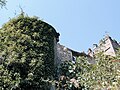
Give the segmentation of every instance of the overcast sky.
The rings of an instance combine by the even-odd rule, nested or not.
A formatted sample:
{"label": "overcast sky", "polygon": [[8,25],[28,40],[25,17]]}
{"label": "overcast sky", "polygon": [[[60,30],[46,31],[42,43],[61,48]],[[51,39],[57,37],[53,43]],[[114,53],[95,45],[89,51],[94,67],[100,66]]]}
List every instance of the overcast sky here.
{"label": "overcast sky", "polygon": [[10,20],[8,19],[16,16],[21,12],[20,6],[26,14],[30,16],[36,16],[43,20],[44,21],[52,25],[60,34],[60,43],[74,50],[81,51],[87,51],[88,48],[93,47],[91,46],[95,43],[98,43],[99,40],[103,38],[106,33],[107,32],[110,36],[118,41],[120,41],[120,0],[8,0],[6,7],[6,9],[0,9],[0,26],[1,26],[6,22]]}

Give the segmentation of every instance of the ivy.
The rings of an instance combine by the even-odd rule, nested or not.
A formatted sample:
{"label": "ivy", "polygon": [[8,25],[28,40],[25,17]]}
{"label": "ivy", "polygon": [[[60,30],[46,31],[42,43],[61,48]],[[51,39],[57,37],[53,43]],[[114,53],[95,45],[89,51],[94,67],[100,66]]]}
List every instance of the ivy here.
{"label": "ivy", "polygon": [[[25,88],[29,88],[29,90],[36,90],[41,89],[43,90],[49,86],[48,84],[41,80],[44,79],[50,79],[53,77],[54,73],[54,38],[58,38],[58,34],[59,35],[52,26],[40,20],[37,19],[39,18],[25,16],[24,14],[21,14],[17,17],[12,19],[8,22],[4,24],[2,28],[0,30],[0,56],[3,61],[0,65],[0,72],[3,72],[1,73],[0,74],[0,89],[11,90],[12,90],[13,87],[14,89],[15,90],[18,88],[24,90],[28,90]],[[46,83],[48,85],[45,87]]]}
{"label": "ivy", "polygon": [[120,51],[118,51],[118,53],[116,57],[114,57],[103,55],[103,53],[99,53],[99,54],[95,56],[96,63],[94,64],[92,64],[88,63],[88,61],[87,57],[81,57],[81,56],[77,58],[75,63],[70,62],[72,61],[62,63],[59,69],[60,73],[60,75],[56,81],[56,86],[57,90],[62,90],[60,89],[69,90],[104,90],[102,89],[111,90],[119,90],[120,86],[120,62],[119,58],[120,54]]}

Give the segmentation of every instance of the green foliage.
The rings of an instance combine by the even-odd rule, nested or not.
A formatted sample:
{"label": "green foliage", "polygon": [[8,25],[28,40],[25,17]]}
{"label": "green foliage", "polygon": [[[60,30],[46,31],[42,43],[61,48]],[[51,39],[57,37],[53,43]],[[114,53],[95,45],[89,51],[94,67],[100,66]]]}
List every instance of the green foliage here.
{"label": "green foliage", "polygon": [[23,13],[17,17],[12,19],[3,26],[0,30],[0,56],[1,60],[0,69],[0,90],[2,89],[5,90],[19,90],[17,89],[27,90],[29,87],[29,90],[38,90],[42,89],[43,90],[47,90],[47,88],[49,85],[49,83],[44,81],[44,80],[48,79],[52,79],[52,78],[54,74],[54,37],[57,37],[58,34],[53,27],[46,23],[33,17],[34,18],[26,16]]}
{"label": "green foliage", "polygon": [[119,66],[120,68],[120,63],[118,62],[113,62],[114,58],[110,56],[102,55],[104,54],[99,54],[96,59],[96,64],[91,64],[91,66],[90,70],[86,72],[82,75],[81,74],[82,78],[86,78],[85,79],[81,81],[80,79],[80,84],[82,81],[83,86],[84,84],[86,88],[87,87],[91,90],[96,89],[94,90],[99,89],[107,89],[118,90],[113,88],[117,88],[112,86],[114,86],[114,83],[116,83],[118,89],[119,86],[120,88],[119,84],[120,86],[120,78],[118,78],[119,76],[118,71],[120,70]]}
{"label": "green foliage", "polygon": [[98,53],[100,54],[96,55],[96,59],[95,57],[96,62],[95,64],[91,64],[88,62],[88,58],[82,57],[78,57],[75,64],[71,62],[66,62],[63,64],[62,64],[60,69],[61,71],[61,75],[58,81],[57,86],[58,90],[62,89],[61,88],[65,90],[100,90],[102,89],[119,90],[120,86],[120,61],[118,56],[120,55],[120,52],[117,57],[113,57],[104,55],[102,53]]}
{"label": "green foliage", "polygon": [[80,90],[84,88],[84,83],[83,86],[80,82],[80,80],[85,79],[80,76],[82,75],[86,72],[90,70],[90,65],[87,60],[87,58],[83,57],[79,57],[78,59],[77,57],[76,63],[70,62],[72,61],[67,61],[61,64],[60,69],[59,67],[60,72],[60,76],[57,83],[56,88],[57,86],[57,90],[62,90],[60,89],[67,90]]}

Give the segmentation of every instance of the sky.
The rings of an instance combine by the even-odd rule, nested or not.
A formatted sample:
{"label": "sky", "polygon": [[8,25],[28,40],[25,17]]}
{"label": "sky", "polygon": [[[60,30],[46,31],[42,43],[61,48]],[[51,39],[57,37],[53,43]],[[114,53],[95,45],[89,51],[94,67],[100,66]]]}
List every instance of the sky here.
{"label": "sky", "polygon": [[120,0],[8,0],[7,3],[6,7],[5,7],[2,9],[0,9],[0,26],[1,28],[3,24],[9,21],[9,19],[15,17],[20,14],[22,8],[25,13],[29,16],[35,16],[39,17],[39,19],[44,21],[48,23],[53,26],[56,30],[56,31],[60,33],[60,39],[59,43],[74,50],[81,52],[83,51],[87,52],[88,48],[92,48],[92,45],[98,43],[100,39],[101,39],[107,34],[109,34],[112,38],[117,40],[119,43],[120,39],[119,37],[120,33]]}

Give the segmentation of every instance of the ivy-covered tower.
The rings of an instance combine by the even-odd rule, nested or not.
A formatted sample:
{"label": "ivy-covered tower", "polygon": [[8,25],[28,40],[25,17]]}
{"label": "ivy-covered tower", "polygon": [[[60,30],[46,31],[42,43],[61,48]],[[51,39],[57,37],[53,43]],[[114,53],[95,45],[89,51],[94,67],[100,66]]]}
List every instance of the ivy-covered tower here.
{"label": "ivy-covered tower", "polygon": [[10,20],[10,21],[3,25],[3,26],[0,30],[0,46],[1,68],[0,73],[4,69],[7,71],[2,74],[1,78],[8,74],[9,80],[6,81],[7,86],[5,87],[4,77],[1,81],[3,82],[0,85],[4,86],[2,87],[4,88],[9,87],[11,89],[10,87],[16,85],[16,82],[18,86],[15,87],[17,87],[21,88],[23,90],[28,90],[24,88],[32,88],[29,90],[33,90],[33,86],[35,90],[44,90],[41,85],[43,85],[41,78],[45,79],[50,78],[54,75],[54,70],[55,56],[55,52],[56,46],[55,46],[58,41],[59,35],[54,28],[50,25],[42,21],[37,19],[37,18],[25,16],[26,15],[21,14],[16,18]]}

